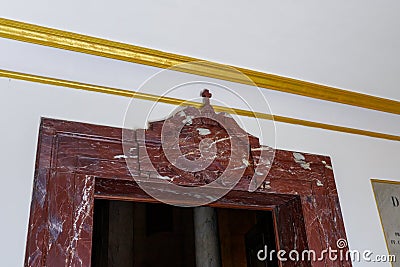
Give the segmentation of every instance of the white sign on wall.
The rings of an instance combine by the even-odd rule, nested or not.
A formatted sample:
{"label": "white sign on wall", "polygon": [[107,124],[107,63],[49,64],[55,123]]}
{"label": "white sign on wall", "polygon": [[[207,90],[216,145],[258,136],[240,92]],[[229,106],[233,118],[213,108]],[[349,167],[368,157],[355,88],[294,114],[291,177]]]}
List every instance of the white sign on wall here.
{"label": "white sign on wall", "polygon": [[[381,180],[371,180],[372,185],[382,225],[388,249],[389,255],[395,255],[397,259],[400,259],[400,182]],[[400,261],[398,260],[396,262],[392,262],[392,266],[400,266]]]}

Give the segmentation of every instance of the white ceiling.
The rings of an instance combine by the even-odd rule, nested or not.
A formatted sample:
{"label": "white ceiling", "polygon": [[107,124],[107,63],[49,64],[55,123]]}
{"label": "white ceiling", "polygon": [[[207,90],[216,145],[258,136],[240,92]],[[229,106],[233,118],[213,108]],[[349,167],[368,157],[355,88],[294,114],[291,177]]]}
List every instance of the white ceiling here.
{"label": "white ceiling", "polygon": [[1,0],[2,12],[3,17],[85,34],[214,61],[300,79],[393,99],[400,101],[400,91],[397,87],[400,82],[400,51],[400,19],[398,15],[400,8],[400,2],[395,0],[377,1],[372,0],[334,1],[320,1],[316,0],[290,1],[193,1],[176,0],[170,1],[129,1],[125,0],[107,1],[51,1],[47,0],[25,1],[18,0],[10,1]]}

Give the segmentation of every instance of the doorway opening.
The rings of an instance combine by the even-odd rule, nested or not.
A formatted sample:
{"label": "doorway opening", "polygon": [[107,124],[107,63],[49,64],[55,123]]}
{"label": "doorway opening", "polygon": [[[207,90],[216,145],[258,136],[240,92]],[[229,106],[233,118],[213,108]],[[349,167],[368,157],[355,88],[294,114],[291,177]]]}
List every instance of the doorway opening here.
{"label": "doorway opening", "polygon": [[[194,218],[193,213],[195,208],[189,208],[177,207],[159,203],[142,203],[138,202],[95,199],[93,219],[92,262],[92,267],[109,267],[113,266],[124,267],[138,266],[142,267],[183,266],[187,267],[196,266],[196,259]],[[216,213],[219,251],[221,260],[220,267],[239,267],[278,266],[276,257],[262,261],[257,259],[257,252],[267,246],[269,250],[276,250],[275,231],[272,211],[219,208],[214,208]]]}

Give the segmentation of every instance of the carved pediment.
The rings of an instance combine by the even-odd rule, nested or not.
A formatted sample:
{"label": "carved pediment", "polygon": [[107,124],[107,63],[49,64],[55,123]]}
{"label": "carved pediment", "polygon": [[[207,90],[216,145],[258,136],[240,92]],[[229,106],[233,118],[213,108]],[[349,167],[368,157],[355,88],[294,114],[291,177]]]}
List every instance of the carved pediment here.
{"label": "carved pediment", "polygon": [[[149,123],[149,128],[138,134],[139,152],[146,152],[152,166],[144,164],[140,170],[151,172],[152,176],[167,179],[177,184],[194,185],[202,185],[211,183],[220,177],[225,172],[232,172],[232,175],[240,175],[240,182],[249,185],[252,180],[255,186],[259,186],[266,176],[272,162],[267,159],[273,156],[273,149],[265,146],[261,146],[258,138],[244,131],[228,113],[216,113],[208,100],[212,96],[206,89],[202,94],[204,101],[204,106],[199,109],[190,106],[179,110],[170,117],[164,120]],[[218,181],[223,185],[229,182],[229,177]],[[261,158],[264,151],[263,160]]]}

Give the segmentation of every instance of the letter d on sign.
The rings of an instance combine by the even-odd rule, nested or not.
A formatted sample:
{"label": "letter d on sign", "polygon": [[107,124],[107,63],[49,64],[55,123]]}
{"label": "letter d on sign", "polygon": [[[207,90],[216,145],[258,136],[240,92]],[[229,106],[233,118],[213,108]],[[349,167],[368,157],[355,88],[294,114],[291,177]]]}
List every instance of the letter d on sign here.
{"label": "letter d on sign", "polygon": [[398,198],[394,196],[392,196],[391,199],[392,199],[392,203],[394,207],[399,207],[399,205],[400,203]]}
{"label": "letter d on sign", "polygon": [[[263,261],[265,261],[267,258],[267,245],[265,245],[264,248],[264,250],[262,249],[257,252],[257,256],[258,260]],[[264,253],[264,254],[262,257],[261,254]]]}

